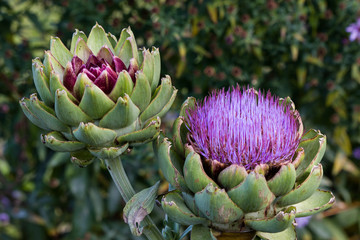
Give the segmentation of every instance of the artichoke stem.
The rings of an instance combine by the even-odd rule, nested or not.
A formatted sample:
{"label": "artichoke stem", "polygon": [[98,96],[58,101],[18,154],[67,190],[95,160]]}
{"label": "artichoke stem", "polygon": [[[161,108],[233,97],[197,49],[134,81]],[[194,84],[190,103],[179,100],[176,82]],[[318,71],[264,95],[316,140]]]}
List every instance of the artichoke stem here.
{"label": "artichoke stem", "polygon": [[[124,201],[128,202],[135,193],[135,191],[132,186],[127,176],[122,164],[120,157],[112,159],[105,159],[105,163],[108,170],[120,193]],[[144,228],[143,232],[149,240],[164,240],[163,236],[150,217],[151,216],[146,216],[144,220],[143,219]]]}

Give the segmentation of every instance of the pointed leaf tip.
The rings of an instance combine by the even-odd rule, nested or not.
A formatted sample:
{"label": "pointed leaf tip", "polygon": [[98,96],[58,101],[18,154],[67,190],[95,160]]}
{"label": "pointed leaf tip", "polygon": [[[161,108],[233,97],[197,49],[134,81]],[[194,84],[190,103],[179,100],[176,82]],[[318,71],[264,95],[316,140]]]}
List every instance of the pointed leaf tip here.
{"label": "pointed leaf tip", "polygon": [[105,45],[114,53],[114,50],[110,41],[109,40],[103,27],[97,23],[96,23],[94,27],[92,29],[87,40],[87,44],[94,54],[97,55],[100,49]]}

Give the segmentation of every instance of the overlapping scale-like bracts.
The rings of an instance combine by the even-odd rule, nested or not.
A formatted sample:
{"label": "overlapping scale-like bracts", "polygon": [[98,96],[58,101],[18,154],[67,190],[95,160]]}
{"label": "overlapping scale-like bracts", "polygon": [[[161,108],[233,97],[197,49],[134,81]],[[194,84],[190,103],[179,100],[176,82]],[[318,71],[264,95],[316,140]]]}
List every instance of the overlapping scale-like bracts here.
{"label": "overlapping scale-like bracts", "polygon": [[108,33],[97,23],[92,29],[88,37],[81,31],[76,30],[72,38],[70,50],[56,36],[50,40],[50,50],[46,52],[42,63],[39,58],[34,59],[32,65],[34,82],[38,94],[34,93],[28,98],[22,98],[20,104],[26,116],[37,126],[48,132],[40,137],[44,144],[55,151],[71,152],[72,161],[82,166],[87,166],[95,157],[105,159],[114,158],[122,154],[130,146],[150,141],[159,135],[160,119],[170,108],[176,96],[177,90],[173,87],[169,75],[162,78],[159,86],[161,66],[159,50],[157,48],[147,49],[138,49],[134,36],[130,28],[123,29],[118,40],[114,35]]}
{"label": "overlapping scale-like bracts", "polygon": [[[193,225],[191,239],[222,239],[222,235],[229,236],[237,232],[252,232],[264,239],[296,239],[294,224],[295,217],[305,217],[322,211],[332,206],[335,200],[331,192],[318,190],[323,174],[323,169],[320,163],[326,149],[326,136],[315,130],[310,130],[303,135],[292,159],[284,164],[274,167],[264,164],[260,164],[254,168],[247,168],[235,163],[222,164],[218,163],[209,165],[213,160],[206,159],[194,149],[189,141],[189,130],[185,123],[187,115],[196,103],[195,98],[188,98],[184,103],[179,117],[175,121],[173,127],[173,139],[164,138],[161,134],[154,143],[154,148],[160,167],[166,179],[176,190],[165,195],[162,200],[162,207],[171,219],[181,224],[188,225]],[[290,98],[278,100],[286,103],[295,114],[295,107]],[[302,132],[302,123],[298,130]]]}

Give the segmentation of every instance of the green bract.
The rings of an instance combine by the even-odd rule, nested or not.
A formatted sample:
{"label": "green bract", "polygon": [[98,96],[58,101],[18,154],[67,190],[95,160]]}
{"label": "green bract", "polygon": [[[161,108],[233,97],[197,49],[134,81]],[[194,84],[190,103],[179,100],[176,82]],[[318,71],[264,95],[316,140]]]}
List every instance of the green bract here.
{"label": "green bract", "polygon": [[28,98],[23,98],[20,102],[21,107],[30,121],[48,132],[40,137],[42,142],[48,147],[56,151],[71,152],[72,161],[82,166],[86,166],[95,158],[101,158],[108,159],[118,157],[130,146],[147,142],[152,140],[159,134],[160,118],[168,111],[176,96],[177,90],[173,87],[169,76],[162,77],[160,86],[158,86],[160,78],[160,56],[158,48],[146,49],[138,49],[134,36],[130,28],[123,29],[118,40],[111,33],[106,33],[100,25],[96,24],[92,29],[88,37],[83,32],[76,30],[72,38],[70,50],[68,50],[58,37],[50,39],[50,51],[46,51],[43,63],[37,58],[33,60],[33,76],[38,95],[34,93]]}
{"label": "green bract", "polygon": [[[174,123],[172,141],[160,135],[154,143],[154,149],[159,162],[159,166],[168,182],[177,189],[165,195],[162,200],[162,207],[171,219],[181,224],[194,226],[195,231],[191,234],[198,239],[216,239],[214,232],[237,232],[256,231],[257,236],[269,239],[295,239],[294,227],[293,225],[295,217],[305,217],[322,211],[332,206],[335,200],[331,192],[323,191],[318,189],[323,175],[323,169],[320,163],[326,149],[326,136],[315,130],[311,130],[303,135],[292,161],[276,167],[272,167],[265,164],[259,165],[254,170],[247,170],[242,166],[234,164],[229,164],[220,167],[215,175],[210,166],[205,164],[207,160],[195,151],[191,145],[187,143],[188,133],[184,118],[187,109],[195,104],[195,99],[190,98],[183,104],[180,116]],[[287,102],[295,109],[292,102],[288,97]]]}

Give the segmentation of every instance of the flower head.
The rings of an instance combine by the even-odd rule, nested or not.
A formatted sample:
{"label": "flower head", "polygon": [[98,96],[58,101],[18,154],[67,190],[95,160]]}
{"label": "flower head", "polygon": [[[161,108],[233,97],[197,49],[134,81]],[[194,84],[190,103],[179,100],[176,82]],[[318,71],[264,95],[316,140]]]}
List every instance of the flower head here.
{"label": "flower head", "polygon": [[159,166],[169,184],[178,190],[167,193],[162,199],[161,203],[164,210],[172,220],[181,224],[193,225],[192,234],[201,228],[202,235],[196,235],[196,239],[209,239],[213,229],[219,232],[247,232],[253,229],[260,238],[273,239],[288,239],[289,233],[295,235],[293,222],[296,217],[305,217],[324,210],[332,206],[335,200],[334,196],[329,192],[318,190],[323,174],[323,168],[319,162],[324,154],[326,146],[326,136],[315,130],[311,129],[303,135],[303,128],[300,116],[290,98],[281,99],[263,91],[258,92],[251,88],[242,88],[238,86],[228,90],[215,91],[202,101],[190,97],[182,105],[179,117],[174,122],[172,140],[160,135],[154,143],[155,154],[159,161]]}
{"label": "flower head", "polygon": [[354,23],[350,24],[346,29],[346,32],[350,33],[349,41],[350,39],[350,41],[354,41],[356,40],[360,41],[360,19],[359,19]]}
{"label": "flower head", "polygon": [[270,92],[257,92],[253,89],[249,88],[241,88],[238,86],[227,91],[223,90],[215,91],[201,102],[197,102],[194,108],[189,110],[187,116],[187,126],[189,130],[188,140],[196,151],[207,159],[216,160],[222,163],[243,165],[247,170],[252,169],[261,164],[267,164],[271,166],[277,166],[285,164],[291,161],[302,137],[302,130],[298,131],[302,126],[300,117],[297,111],[292,109],[291,105],[287,105],[277,97],[272,96]]}
{"label": "flower head", "polygon": [[151,51],[144,48],[139,50],[134,36],[130,28],[122,29],[119,39],[107,32],[97,23],[87,37],[84,32],[76,30],[71,41],[69,50],[58,37],[52,37],[50,43],[50,50],[46,51],[43,62],[38,58],[34,59],[32,64],[34,81],[37,92],[19,102],[25,114],[34,124],[47,131],[41,138],[43,144],[56,151],[71,152],[71,160],[81,166],[86,166],[96,158],[107,159],[115,158],[122,154],[132,144],[136,145],[150,141],[158,135],[160,130],[160,119],[169,109],[175,98],[177,90],[172,87],[170,76],[163,77],[159,86],[161,66],[159,50],[153,47]]}

